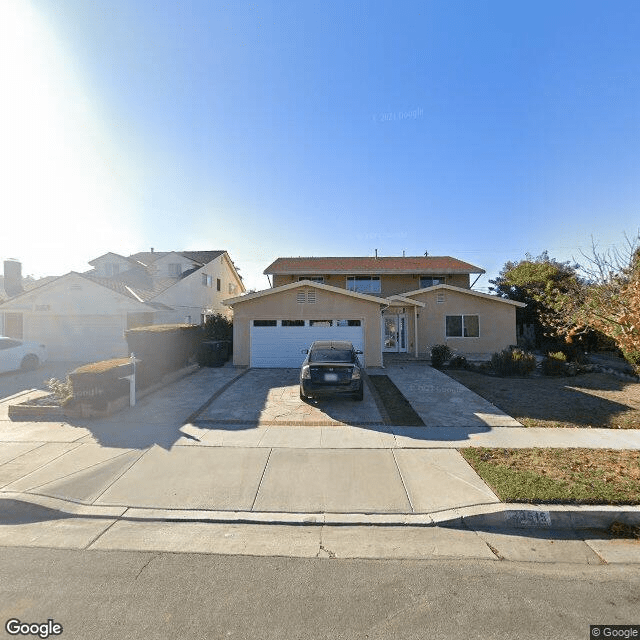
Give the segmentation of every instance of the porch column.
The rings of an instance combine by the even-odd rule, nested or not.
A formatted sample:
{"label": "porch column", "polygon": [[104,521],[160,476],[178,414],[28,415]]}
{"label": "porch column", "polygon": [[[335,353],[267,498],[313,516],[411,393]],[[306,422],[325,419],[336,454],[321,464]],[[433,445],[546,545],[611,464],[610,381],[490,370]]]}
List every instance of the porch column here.
{"label": "porch column", "polygon": [[414,305],[414,339],[415,357],[418,358],[418,315],[417,311],[418,307]]}

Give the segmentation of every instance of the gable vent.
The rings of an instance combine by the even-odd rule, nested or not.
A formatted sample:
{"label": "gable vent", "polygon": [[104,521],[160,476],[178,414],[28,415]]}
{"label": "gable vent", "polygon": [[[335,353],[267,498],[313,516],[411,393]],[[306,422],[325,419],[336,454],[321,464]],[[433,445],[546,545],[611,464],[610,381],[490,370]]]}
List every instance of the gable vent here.
{"label": "gable vent", "polygon": [[310,303],[315,303],[316,301],[316,292],[313,290],[307,292],[307,302]]}
{"label": "gable vent", "polygon": [[297,303],[301,303],[299,304],[305,303],[306,299],[306,295],[304,291],[301,291],[297,293]]}

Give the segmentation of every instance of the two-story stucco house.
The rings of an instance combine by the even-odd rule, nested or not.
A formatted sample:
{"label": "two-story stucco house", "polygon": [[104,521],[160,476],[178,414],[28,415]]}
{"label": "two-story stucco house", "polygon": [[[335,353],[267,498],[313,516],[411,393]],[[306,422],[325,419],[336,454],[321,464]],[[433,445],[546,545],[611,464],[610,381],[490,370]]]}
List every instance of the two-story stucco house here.
{"label": "two-story stucco house", "polygon": [[270,279],[272,288],[226,300],[234,312],[234,364],[258,367],[297,367],[305,356],[300,352],[316,339],[350,340],[362,351],[366,366],[382,366],[384,352],[398,352],[427,357],[433,344],[448,344],[456,353],[480,355],[490,354],[516,343],[515,309],[522,304],[473,291],[471,276],[480,276],[485,270],[451,257],[377,257],[335,257],[279,258],[263,271]]}
{"label": "two-story stucco house", "polygon": [[127,345],[124,336],[125,329],[148,324],[179,323],[200,324],[206,317],[219,313],[230,317],[231,309],[222,303],[225,298],[246,291],[242,280],[226,251],[200,251],[158,252],[151,250],[126,257],[115,253],[107,253],[91,261],[92,269],[84,273],[70,272],[41,286],[14,296],[0,304],[0,334],[46,343],[49,359],[92,361],[127,355]]}

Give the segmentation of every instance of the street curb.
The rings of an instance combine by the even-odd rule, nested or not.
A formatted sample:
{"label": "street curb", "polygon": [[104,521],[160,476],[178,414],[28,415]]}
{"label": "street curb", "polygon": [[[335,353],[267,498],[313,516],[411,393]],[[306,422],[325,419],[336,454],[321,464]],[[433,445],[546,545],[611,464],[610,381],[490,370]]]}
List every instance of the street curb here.
{"label": "street curb", "polygon": [[29,506],[44,508],[71,517],[96,518],[143,521],[196,522],[306,526],[436,526],[441,527],[522,532],[526,530],[549,531],[594,529],[605,530],[615,521],[634,526],[640,526],[640,505],[602,505],[596,506],[560,505],[502,504],[479,505],[441,511],[420,513],[298,513],[206,510],[190,509],[160,509],[122,506],[118,505],[90,505],[32,493],[0,492],[0,505],[3,500],[19,502]]}

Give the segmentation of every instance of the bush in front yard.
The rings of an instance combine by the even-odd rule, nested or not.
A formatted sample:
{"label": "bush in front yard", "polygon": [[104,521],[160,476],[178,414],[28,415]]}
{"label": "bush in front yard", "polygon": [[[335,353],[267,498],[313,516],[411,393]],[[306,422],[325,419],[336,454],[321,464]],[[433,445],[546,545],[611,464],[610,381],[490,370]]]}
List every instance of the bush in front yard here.
{"label": "bush in front yard", "polygon": [[563,352],[559,351],[554,353],[549,353],[543,360],[541,366],[543,375],[554,376],[562,375],[565,373],[567,357]]}
{"label": "bush in front yard", "polygon": [[451,358],[452,352],[449,346],[445,344],[438,345],[434,345],[431,349],[430,355],[431,357],[431,365],[435,368],[441,368],[444,364],[447,361]]}
{"label": "bush in front yard", "polygon": [[448,368],[451,369],[466,369],[464,370],[471,368],[465,356],[461,355],[455,355],[451,357],[448,363]]}
{"label": "bush in front yard", "polygon": [[182,324],[171,325],[154,325],[129,329],[125,333],[129,351],[135,353],[137,359],[141,361],[137,371],[140,376],[140,382],[145,386],[149,386],[161,379],[164,375],[180,369],[195,361],[203,335],[201,326]]}
{"label": "bush in front yard", "polygon": [[500,352],[493,354],[491,360],[491,367],[499,376],[525,376],[535,370],[536,366],[536,360],[534,354],[515,347],[514,349],[506,349]]}

